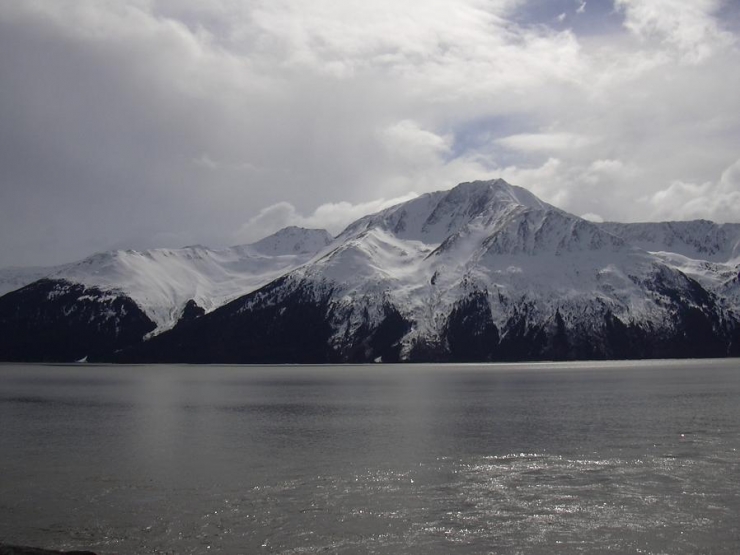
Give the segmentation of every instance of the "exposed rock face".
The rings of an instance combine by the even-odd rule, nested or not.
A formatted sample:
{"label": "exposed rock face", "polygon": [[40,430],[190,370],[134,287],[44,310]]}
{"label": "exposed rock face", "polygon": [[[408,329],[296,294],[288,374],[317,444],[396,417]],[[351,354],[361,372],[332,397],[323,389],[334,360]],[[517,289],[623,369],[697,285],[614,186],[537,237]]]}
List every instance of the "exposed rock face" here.
{"label": "exposed rock face", "polygon": [[196,303],[195,300],[191,299],[185,305],[179,318],[178,323],[182,323],[191,321],[205,314],[205,310]]}

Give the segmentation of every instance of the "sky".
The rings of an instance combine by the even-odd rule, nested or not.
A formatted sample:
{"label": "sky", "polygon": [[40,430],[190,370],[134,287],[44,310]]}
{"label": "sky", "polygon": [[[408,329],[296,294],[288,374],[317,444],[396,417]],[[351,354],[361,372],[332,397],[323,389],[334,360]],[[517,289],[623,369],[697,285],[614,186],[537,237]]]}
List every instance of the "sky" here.
{"label": "sky", "polygon": [[232,245],[252,242],[287,225],[324,228],[336,234],[355,218],[429,191],[448,189],[463,181],[500,178],[528,189],[558,207],[592,220],[649,221],[706,218],[721,222],[740,221],[740,0],[0,0],[0,267],[59,264],[109,249]]}

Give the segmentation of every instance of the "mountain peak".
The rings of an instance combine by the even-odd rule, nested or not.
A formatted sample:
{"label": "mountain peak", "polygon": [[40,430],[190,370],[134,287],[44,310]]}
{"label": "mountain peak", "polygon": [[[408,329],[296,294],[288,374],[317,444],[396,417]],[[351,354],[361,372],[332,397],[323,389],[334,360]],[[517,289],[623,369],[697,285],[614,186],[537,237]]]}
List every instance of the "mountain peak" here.
{"label": "mountain peak", "polygon": [[501,179],[494,180],[466,182],[459,184],[448,192],[439,204],[440,208],[444,206],[462,208],[464,212],[471,216],[491,211],[498,212],[505,210],[513,206],[520,206],[540,210],[555,209],[542,201],[532,193],[521,187],[514,186]]}
{"label": "mountain peak", "polygon": [[529,209],[542,210],[557,210],[556,208],[542,201],[526,189],[511,185],[501,178],[487,181],[464,182],[449,190],[429,193],[361,219],[348,227],[340,236],[346,238],[372,228],[378,228],[389,232],[402,239],[418,240],[430,244],[439,244],[475,220],[484,219],[489,223],[502,215],[515,210]]}
{"label": "mountain peak", "polygon": [[495,178],[497,179],[485,180],[478,180],[467,182],[461,182],[448,191],[451,193],[456,191],[461,192],[473,193],[491,189],[510,190],[515,187],[501,178]]}
{"label": "mountain peak", "polygon": [[449,191],[447,196],[451,200],[472,202],[476,201],[480,203],[501,202],[521,205],[526,207],[540,209],[548,209],[555,208],[544,202],[531,192],[524,188],[510,184],[502,178],[483,181],[481,180],[461,183]]}
{"label": "mountain peak", "polygon": [[253,250],[265,255],[286,255],[314,253],[330,244],[333,240],[333,236],[327,231],[323,229],[311,229],[294,226],[289,226],[250,245]]}

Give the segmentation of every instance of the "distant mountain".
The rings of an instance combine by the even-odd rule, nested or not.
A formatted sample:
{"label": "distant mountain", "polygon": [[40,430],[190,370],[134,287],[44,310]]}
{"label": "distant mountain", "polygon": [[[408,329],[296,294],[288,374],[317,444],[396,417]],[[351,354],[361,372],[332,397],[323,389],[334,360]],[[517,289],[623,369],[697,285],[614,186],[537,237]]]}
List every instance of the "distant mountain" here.
{"label": "distant mountain", "polygon": [[[94,255],[79,262],[51,268],[13,269],[0,270],[0,284],[13,289],[0,298],[0,337],[0,360],[75,360],[101,352],[101,345],[112,346],[108,341],[95,341],[99,330],[94,318],[89,318],[89,330],[70,325],[70,315],[100,311],[100,315],[119,319],[118,326],[127,339],[124,343],[139,342],[145,337],[171,328],[179,321],[192,319],[259,288],[311,259],[313,251],[325,246],[334,239],[324,230],[288,228],[253,244],[217,249],[195,246],[178,249],[165,249],[113,251]],[[68,340],[49,340],[56,328],[60,337],[68,337],[72,328],[80,339],[70,344],[79,347],[69,352],[60,345]],[[126,335],[129,316],[135,308],[137,313],[135,338]],[[91,302],[97,299],[118,300],[117,309],[106,303]],[[147,325],[138,326],[141,317]],[[24,341],[18,341],[20,333]]]}
{"label": "distant mountain", "polygon": [[647,223],[624,223],[606,222],[598,225],[603,229],[621,237],[630,243],[645,250],[668,252],[694,259],[716,262],[723,262],[740,259],[740,224],[718,224],[705,220]]}
{"label": "distant mountain", "polygon": [[253,244],[218,249],[196,246],[174,249],[153,249],[144,251],[120,250],[96,254],[79,262],[47,269],[39,268],[25,272],[21,269],[0,270],[0,279],[5,276],[5,282],[21,286],[43,278],[96,288],[103,291],[119,293],[132,299],[155,324],[157,334],[177,324],[187,303],[195,304],[207,312],[256,289],[308,261],[314,253],[332,242],[332,236],[324,230],[312,230],[292,227],[284,229]]}
{"label": "distant mountain", "polygon": [[154,330],[155,325],[131,298],[121,293],[107,291],[61,280],[42,279],[15,292],[0,297],[0,360],[7,361],[50,362],[70,362],[107,356],[112,352],[140,343],[146,334]]}
{"label": "distant mountain", "polygon": [[725,306],[736,313],[740,313],[740,288],[738,284],[740,277],[740,224],[718,224],[705,220],[647,223],[616,223],[610,222],[599,224],[601,228],[621,237],[631,244],[653,253],[667,265],[678,270],[699,283],[707,290],[716,295]]}
{"label": "distant mountain", "polygon": [[[289,228],[253,245],[216,251],[197,246],[189,249],[107,253],[63,271],[65,282],[97,288],[102,294],[116,292],[133,302],[149,319],[154,330],[140,335],[146,339],[118,343],[105,352],[89,350],[90,357],[121,362],[203,362],[262,363],[412,361],[463,361],[720,356],[740,355],[740,286],[738,282],[740,226],[695,222],[656,224],[594,224],[545,203],[526,190],[497,180],[461,184],[449,191],[431,193],[355,221],[333,240],[326,232]],[[23,289],[0,298],[0,332],[22,321],[33,344],[34,313],[22,302]],[[45,344],[37,341],[35,353],[46,353]]]}
{"label": "distant mountain", "polygon": [[66,266],[55,266],[53,267],[14,267],[0,268],[0,296],[4,295],[9,292],[19,289],[29,284],[53,275],[63,270]]}
{"label": "distant mountain", "polygon": [[273,234],[248,246],[251,250],[265,256],[312,255],[333,242],[333,236],[323,229],[308,229],[292,226],[284,228]]}

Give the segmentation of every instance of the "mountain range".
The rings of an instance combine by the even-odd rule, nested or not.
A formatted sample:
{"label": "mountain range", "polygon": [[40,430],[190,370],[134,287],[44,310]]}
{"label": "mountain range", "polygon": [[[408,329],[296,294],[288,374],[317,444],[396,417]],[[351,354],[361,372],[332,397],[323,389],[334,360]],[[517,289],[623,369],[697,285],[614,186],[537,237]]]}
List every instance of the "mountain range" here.
{"label": "mountain range", "polygon": [[202,247],[106,252],[58,268],[0,269],[0,361],[70,361],[232,363],[305,363],[552,360],[740,356],[740,224],[718,224],[707,221],[644,223],[592,223],[546,203],[527,190],[496,180],[461,184],[450,190],[426,194],[353,222],[335,238],[323,230],[287,228],[254,244],[218,249]]}

